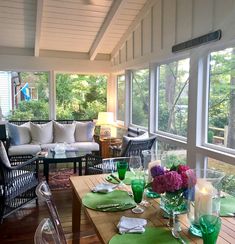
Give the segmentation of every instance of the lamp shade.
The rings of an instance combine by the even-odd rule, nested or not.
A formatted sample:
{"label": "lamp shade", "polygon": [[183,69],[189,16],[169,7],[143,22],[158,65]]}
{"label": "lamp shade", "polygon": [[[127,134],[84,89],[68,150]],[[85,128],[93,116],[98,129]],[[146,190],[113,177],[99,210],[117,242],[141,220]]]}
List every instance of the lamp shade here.
{"label": "lamp shade", "polygon": [[96,124],[97,125],[112,125],[114,122],[114,116],[113,112],[99,112],[98,117]]}

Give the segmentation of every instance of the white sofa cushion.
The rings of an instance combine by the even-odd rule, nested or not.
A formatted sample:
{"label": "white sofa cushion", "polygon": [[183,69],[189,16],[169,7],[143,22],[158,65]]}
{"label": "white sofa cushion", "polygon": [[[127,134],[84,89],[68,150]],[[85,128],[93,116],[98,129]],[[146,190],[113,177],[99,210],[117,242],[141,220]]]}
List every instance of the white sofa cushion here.
{"label": "white sofa cushion", "polygon": [[76,143],[71,143],[70,146],[77,149],[78,151],[87,152],[95,151],[99,151],[99,144],[95,142],[74,142]]}
{"label": "white sofa cushion", "polygon": [[121,155],[123,154],[130,140],[138,141],[139,140],[148,139],[149,137],[149,133],[147,132],[139,136],[135,137],[133,137],[123,136],[122,145],[121,151]]}
{"label": "white sofa cushion", "polygon": [[35,124],[31,122],[30,125],[32,140],[31,144],[42,144],[49,143],[53,142],[53,123],[51,120],[50,122],[43,124]]}
{"label": "white sofa cushion", "polygon": [[8,150],[8,154],[9,156],[22,155],[36,155],[39,151],[40,153],[41,149],[40,145],[32,144],[26,144],[24,145],[10,146]]}
{"label": "white sofa cushion", "polygon": [[11,165],[6,152],[4,145],[1,140],[0,142],[0,158],[2,163],[7,167],[11,167]]}
{"label": "white sofa cushion", "polygon": [[10,144],[12,145],[16,145],[29,144],[31,141],[30,124],[31,123],[27,122],[19,126],[11,123],[7,123],[7,128],[10,140]]}
{"label": "white sofa cushion", "polygon": [[74,122],[76,123],[75,136],[75,141],[78,142],[91,142],[95,139],[93,139],[94,133],[95,124],[91,121],[87,122]]}
{"label": "white sofa cushion", "polygon": [[74,136],[76,124],[75,123],[69,124],[62,124],[54,121],[53,123],[54,127],[54,142],[57,143],[63,142],[70,143],[76,142]]}

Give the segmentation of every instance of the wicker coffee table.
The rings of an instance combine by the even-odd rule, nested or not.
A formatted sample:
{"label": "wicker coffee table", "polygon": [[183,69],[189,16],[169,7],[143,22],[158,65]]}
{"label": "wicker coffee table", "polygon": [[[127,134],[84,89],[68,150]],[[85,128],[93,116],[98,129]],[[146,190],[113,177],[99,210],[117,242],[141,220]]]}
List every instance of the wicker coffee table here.
{"label": "wicker coffee table", "polygon": [[82,175],[82,164],[83,160],[82,160],[89,152],[70,151],[66,151],[65,153],[57,154],[53,151],[49,150],[45,157],[42,157],[44,168],[44,175],[46,178],[47,183],[49,180],[49,165],[52,163],[56,163],[54,164],[61,163],[65,163],[72,162],[74,165],[74,173],[76,173],[77,168],[77,164],[78,162],[79,170],[79,175]]}

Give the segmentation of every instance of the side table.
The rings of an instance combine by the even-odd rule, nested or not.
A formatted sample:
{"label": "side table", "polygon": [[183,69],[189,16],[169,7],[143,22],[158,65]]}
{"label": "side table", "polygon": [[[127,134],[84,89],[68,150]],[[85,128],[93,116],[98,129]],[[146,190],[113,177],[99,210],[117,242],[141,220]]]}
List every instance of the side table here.
{"label": "side table", "polygon": [[99,143],[100,147],[100,153],[102,158],[108,158],[113,156],[110,153],[110,146],[116,145],[120,145],[122,141],[122,139],[118,138],[104,138],[96,137],[96,142]]}

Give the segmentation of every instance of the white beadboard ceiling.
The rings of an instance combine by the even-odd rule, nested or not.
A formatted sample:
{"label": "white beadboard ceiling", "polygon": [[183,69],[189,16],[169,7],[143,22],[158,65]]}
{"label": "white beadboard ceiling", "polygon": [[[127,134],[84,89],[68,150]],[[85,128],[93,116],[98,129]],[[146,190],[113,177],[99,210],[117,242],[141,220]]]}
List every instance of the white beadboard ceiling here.
{"label": "white beadboard ceiling", "polygon": [[79,53],[87,53],[90,60],[94,60],[97,54],[111,54],[118,43],[147,1],[148,0],[0,0],[0,31],[1,35],[0,42],[0,48],[6,48],[7,51],[11,48],[33,49],[34,56],[40,56],[40,51],[50,50],[51,51],[63,51]]}

